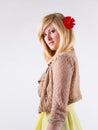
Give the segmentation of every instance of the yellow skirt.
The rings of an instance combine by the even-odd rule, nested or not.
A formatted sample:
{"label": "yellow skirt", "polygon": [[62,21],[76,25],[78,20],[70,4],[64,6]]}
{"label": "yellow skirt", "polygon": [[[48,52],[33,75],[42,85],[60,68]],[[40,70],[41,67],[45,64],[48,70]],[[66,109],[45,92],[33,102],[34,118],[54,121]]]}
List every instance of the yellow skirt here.
{"label": "yellow skirt", "polygon": [[[64,122],[61,130],[82,130],[79,120],[76,113],[74,109],[74,105],[72,104],[70,105],[68,105],[67,108],[67,113],[68,111],[67,116],[65,122]],[[48,122],[48,120],[50,113],[42,112],[41,111],[41,115],[40,113],[38,119],[35,129],[36,130],[46,130]]]}

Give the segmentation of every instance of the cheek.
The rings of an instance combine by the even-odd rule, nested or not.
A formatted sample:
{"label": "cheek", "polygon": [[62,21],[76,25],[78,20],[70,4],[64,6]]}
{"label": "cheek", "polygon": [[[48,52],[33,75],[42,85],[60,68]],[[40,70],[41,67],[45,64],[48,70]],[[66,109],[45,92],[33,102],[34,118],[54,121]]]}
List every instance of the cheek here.
{"label": "cheek", "polygon": [[45,36],[44,40],[47,44],[47,38]]}
{"label": "cheek", "polygon": [[56,33],[55,38],[58,42],[60,39],[60,38],[59,34],[57,34]]}

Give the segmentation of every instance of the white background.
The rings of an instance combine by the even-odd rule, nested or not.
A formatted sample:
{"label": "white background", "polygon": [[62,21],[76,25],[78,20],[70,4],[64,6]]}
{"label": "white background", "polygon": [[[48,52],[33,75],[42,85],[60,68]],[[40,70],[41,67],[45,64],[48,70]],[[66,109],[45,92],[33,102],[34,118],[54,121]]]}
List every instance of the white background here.
{"label": "white background", "polygon": [[83,96],[82,100],[76,104],[76,110],[80,119],[83,129],[84,130],[98,130],[98,75],[98,43],[98,1],[96,0],[39,0],[32,1],[34,0],[0,0],[0,130],[34,130],[35,124],[37,120],[38,115],[37,111],[39,102],[39,99],[37,93],[37,88],[38,84],[37,81],[42,73],[46,68],[46,64],[43,59],[41,53],[42,55],[42,49],[38,40],[37,35],[37,27],[41,18],[45,15],[51,13],[58,12],[62,13],[66,16],[69,15],[73,16],[76,20],[76,25],[74,29],[76,38],[75,42],[75,46],[77,55],[79,61],[81,81],[81,89]]}

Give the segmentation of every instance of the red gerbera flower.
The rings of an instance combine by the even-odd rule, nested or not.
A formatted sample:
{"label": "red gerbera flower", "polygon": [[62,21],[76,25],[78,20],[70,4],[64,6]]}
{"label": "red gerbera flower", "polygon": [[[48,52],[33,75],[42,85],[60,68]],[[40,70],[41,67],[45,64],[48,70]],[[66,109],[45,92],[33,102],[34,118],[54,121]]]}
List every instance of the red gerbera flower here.
{"label": "red gerbera flower", "polygon": [[71,16],[66,16],[68,17],[64,17],[63,22],[66,28],[71,29],[74,27],[75,23],[74,24],[75,20],[74,18],[71,18]]}

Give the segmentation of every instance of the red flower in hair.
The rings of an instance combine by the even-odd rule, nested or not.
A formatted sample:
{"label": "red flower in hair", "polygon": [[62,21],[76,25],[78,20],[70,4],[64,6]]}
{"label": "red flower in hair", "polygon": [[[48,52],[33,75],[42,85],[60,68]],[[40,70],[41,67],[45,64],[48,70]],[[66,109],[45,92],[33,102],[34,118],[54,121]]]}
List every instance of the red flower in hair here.
{"label": "red flower in hair", "polygon": [[71,18],[71,16],[66,16],[68,17],[64,17],[63,22],[66,28],[68,29],[72,29],[74,27],[75,23],[74,24],[75,20],[74,18]]}

